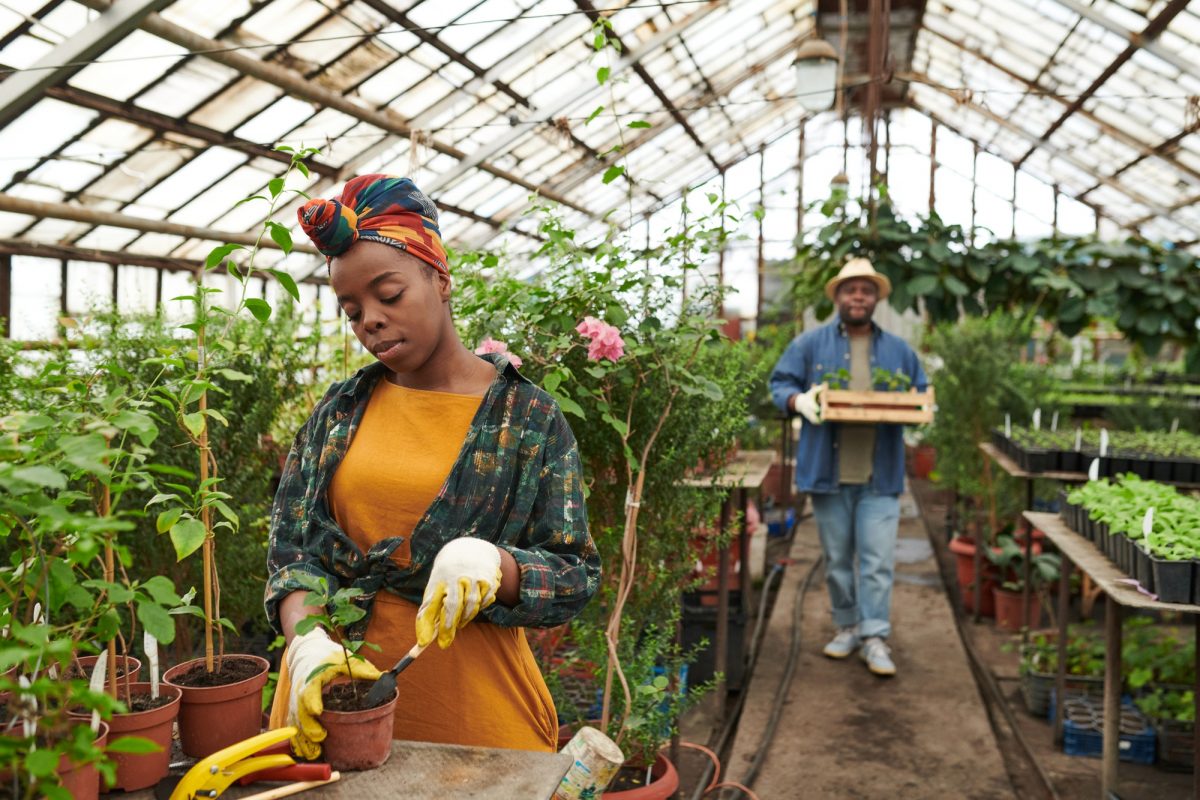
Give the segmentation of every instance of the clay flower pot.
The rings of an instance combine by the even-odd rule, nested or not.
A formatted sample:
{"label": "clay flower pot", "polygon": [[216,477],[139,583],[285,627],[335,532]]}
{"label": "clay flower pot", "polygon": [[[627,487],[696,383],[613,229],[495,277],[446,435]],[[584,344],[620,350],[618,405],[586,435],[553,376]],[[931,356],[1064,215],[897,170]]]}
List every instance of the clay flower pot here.
{"label": "clay flower pot", "polygon": [[[171,699],[169,703],[146,711],[115,714],[110,722],[110,739],[114,742],[125,736],[133,736],[148,739],[159,745],[160,750],[154,753],[142,754],[112,753],[110,757],[116,763],[116,781],[113,787],[129,791],[147,788],[154,785],[168,773],[173,724],[179,713],[182,691],[178,686],[160,685],[160,696]],[[148,683],[135,683],[130,686],[131,697],[150,696],[152,686]]]}
{"label": "clay flower pot", "polygon": [[398,698],[397,690],[390,701],[370,709],[349,712],[326,710],[318,717],[328,736],[322,743],[322,755],[335,771],[359,771],[377,768],[387,761],[391,753],[394,711]]}
{"label": "clay flower pot", "polygon": [[668,800],[679,790],[679,776],[672,762],[659,752],[651,769],[651,781],[646,785],[632,789],[616,791],[605,791],[602,796],[607,800]]}
{"label": "clay flower pot", "polygon": [[261,730],[262,708],[262,690],[268,678],[269,662],[259,656],[240,654],[224,656],[224,662],[250,662],[257,667],[257,672],[250,677],[228,684],[212,686],[191,686],[177,682],[196,670],[204,672],[205,659],[201,658],[182,663],[166,671],[163,676],[163,683],[181,689],[182,695],[179,716],[181,745],[184,753],[195,758],[202,758],[228,746],[258,734]]}
{"label": "clay flower pot", "polygon": [[[118,674],[118,682],[125,681],[127,675],[130,682],[137,682],[142,666],[141,661],[135,657],[117,654],[116,658]],[[90,678],[96,664],[100,658],[107,658],[107,655],[103,653],[99,655],[82,656],[75,659],[79,666],[84,672],[82,677],[85,681]]]}
{"label": "clay flower pot", "polygon": [[[62,787],[66,789],[74,800],[92,800],[99,797],[100,789],[100,777],[99,772],[94,762],[80,765],[74,764],[65,755],[60,757],[59,765],[57,770]],[[101,722],[95,740],[96,745],[102,749],[107,746],[109,727],[107,723]]]}
{"label": "clay flower pot", "polygon": [[1041,616],[1040,599],[1036,592],[1030,592],[1028,619],[1024,626],[1021,619],[1022,591],[1010,591],[997,586],[993,588],[996,624],[999,629],[1017,633],[1024,627],[1035,627]]}

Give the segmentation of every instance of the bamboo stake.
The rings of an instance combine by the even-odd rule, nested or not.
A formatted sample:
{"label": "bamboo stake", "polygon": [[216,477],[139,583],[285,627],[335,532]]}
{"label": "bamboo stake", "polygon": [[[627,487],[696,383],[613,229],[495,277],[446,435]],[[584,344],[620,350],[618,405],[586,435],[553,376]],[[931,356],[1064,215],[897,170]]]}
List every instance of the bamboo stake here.
{"label": "bamboo stake", "polygon": [[[210,673],[214,671],[213,618],[213,538],[210,509],[202,505],[201,512],[201,521],[205,529],[205,537],[202,548],[205,626],[205,669]],[[209,475],[209,443],[207,419],[204,413],[207,409],[207,390],[202,389],[199,399],[199,409],[201,414],[202,424],[199,440],[200,446],[200,498],[202,504],[207,491],[204,487]],[[199,307],[198,344],[198,375],[203,381],[206,367],[203,278],[201,272],[198,282]]]}
{"label": "bamboo stake", "polygon": [[[107,679],[109,694],[115,698],[118,694],[116,659],[116,637],[107,642]],[[104,558],[105,562],[105,581],[110,584],[115,580],[115,566],[114,551],[111,539],[111,533],[105,540]],[[107,518],[111,511],[111,491],[109,485],[103,483],[100,501],[100,513],[101,517]]]}

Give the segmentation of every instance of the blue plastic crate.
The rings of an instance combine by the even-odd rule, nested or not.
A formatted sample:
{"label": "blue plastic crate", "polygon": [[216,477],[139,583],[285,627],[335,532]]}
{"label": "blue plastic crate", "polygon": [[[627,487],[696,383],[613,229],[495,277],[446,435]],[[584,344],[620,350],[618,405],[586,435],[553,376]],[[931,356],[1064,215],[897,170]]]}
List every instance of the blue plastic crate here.
{"label": "blue plastic crate", "polygon": [[[1143,714],[1130,704],[1122,704],[1122,715],[1127,719],[1131,716],[1141,724],[1142,730],[1137,733],[1121,733],[1119,738],[1118,753],[1121,761],[1143,764],[1153,764],[1156,756],[1156,734]],[[1103,737],[1101,730],[1081,726],[1070,719],[1064,719],[1064,752],[1068,755],[1098,758],[1102,757]],[[1102,704],[1096,703],[1097,708],[1102,708]]]}

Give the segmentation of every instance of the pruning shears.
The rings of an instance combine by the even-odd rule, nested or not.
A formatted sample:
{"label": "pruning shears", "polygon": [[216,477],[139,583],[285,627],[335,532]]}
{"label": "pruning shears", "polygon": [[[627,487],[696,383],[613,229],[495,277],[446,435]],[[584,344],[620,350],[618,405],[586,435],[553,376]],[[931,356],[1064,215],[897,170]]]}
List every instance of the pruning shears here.
{"label": "pruning shears", "polygon": [[[319,776],[289,772],[315,767],[328,769],[328,765],[297,765],[291,755],[279,751],[278,746],[285,743],[298,732],[295,727],[285,727],[259,734],[218,751],[199,761],[184,776],[164,778],[155,788],[156,800],[197,800],[215,798],[240,779],[270,770],[270,779],[305,779]],[[261,779],[269,777],[265,773]]]}

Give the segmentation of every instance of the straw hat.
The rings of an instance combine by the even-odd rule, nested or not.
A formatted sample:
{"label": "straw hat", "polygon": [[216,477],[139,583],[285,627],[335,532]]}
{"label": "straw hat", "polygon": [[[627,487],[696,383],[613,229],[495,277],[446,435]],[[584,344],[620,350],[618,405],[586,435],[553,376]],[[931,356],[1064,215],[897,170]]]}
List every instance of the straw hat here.
{"label": "straw hat", "polygon": [[879,293],[879,300],[885,299],[891,293],[891,284],[887,277],[875,271],[870,261],[865,258],[855,258],[848,261],[836,276],[827,282],[825,292],[829,299],[834,299],[838,287],[847,280],[858,278],[865,278],[875,283]]}

